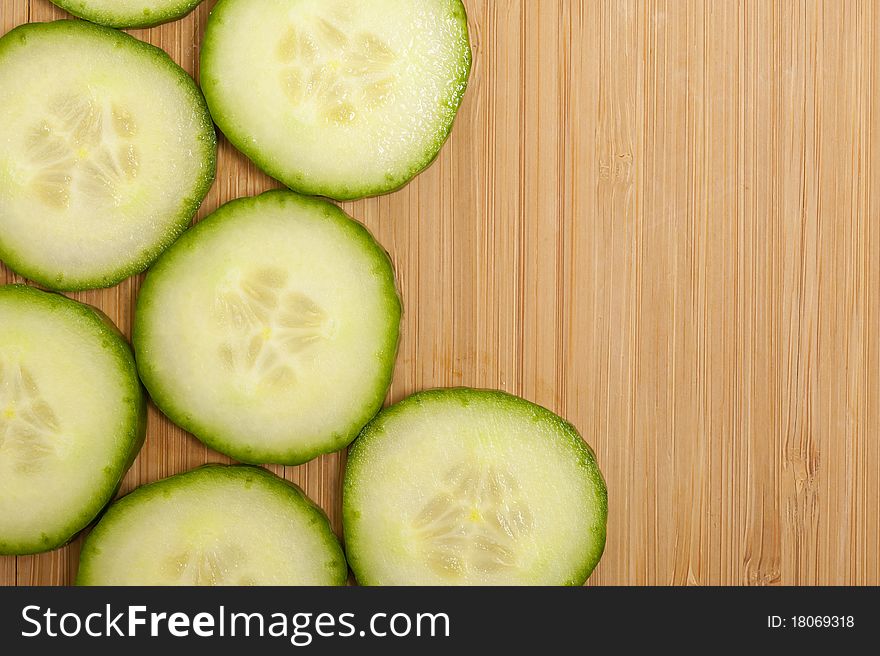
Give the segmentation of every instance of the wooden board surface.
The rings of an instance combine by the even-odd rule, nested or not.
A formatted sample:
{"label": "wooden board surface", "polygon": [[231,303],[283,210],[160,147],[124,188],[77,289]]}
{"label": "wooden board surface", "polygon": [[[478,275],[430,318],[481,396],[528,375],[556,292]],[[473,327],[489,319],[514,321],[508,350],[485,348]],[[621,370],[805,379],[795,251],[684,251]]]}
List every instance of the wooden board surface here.
{"label": "wooden board surface", "polygon": [[[591,582],[606,584],[880,584],[880,4],[872,0],[467,0],[475,60],[471,85],[450,142],[430,169],[398,194],[343,205],[374,232],[395,259],[406,310],[400,354],[390,400],[425,387],[453,385],[496,387],[517,393],[567,416],[596,449],[609,486],[610,510],[607,551]],[[151,409],[147,444],[125,480],[123,490],[208,462],[227,462]],[[0,584],[66,584],[75,574],[79,541],[40,557],[0,558]],[[225,201],[277,186],[221,140],[218,180],[197,216],[203,217]],[[340,529],[339,484],[345,457],[333,454],[300,467],[271,468],[304,487]],[[198,46],[212,0],[183,21],[133,34],[165,49],[188,71],[197,75]],[[131,279],[113,289],[73,295],[104,310],[128,333],[139,279]],[[65,15],[46,0],[0,0],[0,31]],[[3,268],[0,281],[20,280]]]}

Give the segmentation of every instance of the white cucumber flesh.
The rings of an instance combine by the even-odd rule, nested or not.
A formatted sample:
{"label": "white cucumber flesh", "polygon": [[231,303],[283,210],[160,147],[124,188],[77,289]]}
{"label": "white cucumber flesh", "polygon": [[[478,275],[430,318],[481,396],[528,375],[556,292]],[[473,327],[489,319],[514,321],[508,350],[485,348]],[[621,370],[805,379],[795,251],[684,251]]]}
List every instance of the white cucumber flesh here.
{"label": "white cucumber flesh", "polygon": [[138,300],[133,341],[142,378],[156,404],[173,420],[213,448],[242,462],[296,464],[345,447],[380,408],[390,383],[396,354],[401,310],[390,259],[365,228],[330,203],[280,190],[227,204],[185,234],[149,271]]}
{"label": "white cucumber flesh", "polygon": [[381,412],[364,430],[350,451],[343,488],[343,521],[349,562],[359,582],[370,585],[583,585],[604,550],[608,494],[593,453],[572,426],[548,410],[503,392],[466,389],[450,389],[421,392]]}
{"label": "white cucumber flesh", "polygon": [[342,549],[323,512],[296,486],[264,470],[252,467],[211,465],[143,486],[113,504],[88,536],[82,550],[77,577],[77,585],[220,586],[295,585],[344,585],[347,579],[347,567]]}
{"label": "white cucumber flesh", "polygon": [[144,440],[146,405],[129,347],[108,320],[95,309],[54,294],[19,285],[0,286],[0,554],[38,553],[61,546],[93,520],[113,495]]}
{"label": "white cucumber flesh", "polygon": [[221,0],[211,12],[202,51],[201,82],[215,121],[231,142],[265,171],[298,192],[344,200],[379,194],[401,187],[432,162],[448,136],[466,87],[471,61],[465,10],[460,0]]}
{"label": "white cucumber flesh", "polygon": [[115,28],[145,28],[179,19],[192,11],[203,0],[50,0],[55,4],[76,16],[95,23]]}
{"label": "white cucumber flesh", "polygon": [[160,50],[119,31],[81,21],[67,20],[23,25],[0,38],[0,259],[20,274],[56,291],[110,286],[144,269],[187,227],[214,179],[216,147],[214,130],[202,96],[192,79]]}

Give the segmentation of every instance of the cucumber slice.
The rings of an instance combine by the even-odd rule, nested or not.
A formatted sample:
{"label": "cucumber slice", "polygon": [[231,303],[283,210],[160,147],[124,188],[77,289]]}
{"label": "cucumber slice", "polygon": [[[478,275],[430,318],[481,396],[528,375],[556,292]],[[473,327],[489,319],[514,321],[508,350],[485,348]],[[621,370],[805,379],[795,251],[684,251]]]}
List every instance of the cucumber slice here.
{"label": "cucumber slice", "polygon": [[401,310],[389,257],[366,230],[331,203],[281,190],[229,203],[186,233],[149,271],[138,300],[133,340],[141,376],[159,409],[210,446],[243,462],[296,464],[345,447],[380,408],[389,387],[396,354]]}
{"label": "cucumber slice", "polygon": [[343,200],[386,193],[404,185],[432,162],[450,131],[467,84],[471,61],[465,8],[458,0],[219,0],[209,19],[202,51],[201,83],[216,123],[234,145],[268,173],[296,191]]}
{"label": "cucumber slice", "polygon": [[110,500],[145,438],[146,405],[129,346],[105,316],[95,309],[60,296],[20,285],[0,286],[0,554],[26,554],[46,551],[63,545],[88,524]]}
{"label": "cucumber slice", "polygon": [[52,289],[71,290],[109,286],[146,268],[187,226],[213,182],[217,140],[204,101],[193,80],[162,51],[118,31],[84,22],[70,20],[22,25],[0,39],[0,258],[17,272]]}
{"label": "cucumber slice", "polygon": [[419,393],[383,411],[365,429],[350,451],[343,487],[343,523],[350,566],[361,584],[375,585],[583,585],[602,555],[605,543],[607,506],[606,488],[593,453],[570,424],[548,410],[503,392],[466,389],[445,389]]}
{"label": "cucumber slice", "polygon": [[76,16],[105,26],[117,28],[145,28],[180,19],[191,12],[203,0],[50,0],[56,5]]}
{"label": "cucumber slice", "polygon": [[210,465],[143,486],[111,505],[83,544],[76,585],[242,586],[247,585],[344,585],[348,579],[345,557],[324,513],[296,486],[256,467]]}

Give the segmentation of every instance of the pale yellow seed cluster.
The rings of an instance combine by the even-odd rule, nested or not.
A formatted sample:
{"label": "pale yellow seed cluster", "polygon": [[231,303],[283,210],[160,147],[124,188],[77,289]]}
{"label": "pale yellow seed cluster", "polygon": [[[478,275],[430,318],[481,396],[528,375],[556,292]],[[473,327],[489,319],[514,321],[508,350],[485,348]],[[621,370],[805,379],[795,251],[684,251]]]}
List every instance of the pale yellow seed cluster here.
{"label": "pale yellow seed cluster", "polygon": [[433,497],[415,518],[414,525],[423,542],[427,561],[431,568],[443,578],[452,579],[474,572],[486,575],[517,567],[516,542],[532,531],[532,516],[522,497],[518,483],[513,477],[497,468],[488,468],[484,472],[464,464],[451,470],[445,477],[446,489]]}
{"label": "pale yellow seed cluster", "polygon": [[168,559],[163,566],[163,573],[169,578],[189,586],[213,586],[226,585],[249,586],[256,585],[256,581],[249,576],[237,576],[237,570],[247,562],[247,554],[239,546],[216,543],[209,546],[191,548]]}
{"label": "pale yellow seed cluster", "polygon": [[281,73],[281,82],[288,97],[295,108],[314,101],[320,108],[320,113],[327,122],[338,125],[353,123],[358,117],[358,111],[369,112],[385,104],[389,98],[394,84],[392,68],[396,56],[389,46],[375,35],[363,32],[350,37],[326,19],[319,18],[308,28],[301,26],[289,26],[277,48],[278,59],[285,64]]}
{"label": "pale yellow seed cluster", "polygon": [[263,268],[241,275],[219,293],[215,306],[219,323],[229,331],[230,337],[219,346],[219,358],[229,371],[253,380],[258,384],[285,386],[296,381],[293,357],[308,350],[329,334],[329,322],[326,313],[313,301],[305,295],[287,289],[288,275],[284,270],[273,268]]}
{"label": "pale yellow seed cluster", "polygon": [[53,445],[60,430],[58,418],[41,393],[39,387],[26,367],[18,363],[0,361],[0,410],[4,419],[0,424],[0,460],[10,460],[18,473],[31,473],[39,470],[41,461],[55,451]]}
{"label": "pale yellow seed cluster", "polygon": [[122,202],[121,185],[138,175],[140,164],[138,151],[131,141],[137,134],[137,126],[132,116],[126,109],[116,106],[108,108],[84,94],[67,93],[58,95],[49,101],[47,115],[31,129],[26,138],[30,162],[36,170],[32,183],[36,196],[45,204],[56,209],[69,208],[74,189],[88,197],[91,203],[117,205]]}

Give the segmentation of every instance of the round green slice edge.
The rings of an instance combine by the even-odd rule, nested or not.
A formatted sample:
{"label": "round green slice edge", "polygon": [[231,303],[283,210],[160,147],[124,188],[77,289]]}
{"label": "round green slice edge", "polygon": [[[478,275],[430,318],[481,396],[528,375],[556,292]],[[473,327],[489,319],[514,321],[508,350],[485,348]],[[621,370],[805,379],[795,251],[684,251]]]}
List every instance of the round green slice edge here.
{"label": "round green slice edge", "polygon": [[245,463],[297,464],[346,447],[381,407],[390,384],[397,351],[401,311],[391,259],[365,228],[329,202],[282,190],[230,202],[190,230],[158,260],[146,277],[138,300],[133,339],[140,375],[156,404],[167,416],[213,448]]}
{"label": "round green slice edge", "polygon": [[[398,190],[431,164],[448,137],[466,89],[471,61],[466,12],[461,0],[264,0],[257,4],[246,0],[219,0],[209,19],[201,54],[201,84],[215,121],[233,145],[269,174],[296,191],[344,201]],[[262,71],[256,79],[251,71]]]}
{"label": "round green slice edge", "polygon": [[0,39],[0,259],[16,272],[51,289],[69,291],[111,286],[143,270],[187,228],[213,181],[216,164],[216,136],[205,101],[193,80],[161,50],[116,30],[76,19],[18,26]]}
{"label": "round green slice edge", "polygon": [[348,572],[344,554],[324,512],[295,485],[257,467],[209,465],[140,487],[111,505],[85,541],[80,559],[76,585],[345,585]]}
{"label": "round green slice edge", "polygon": [[63,297],[21,285],[0,286],[0,481],[0,554],[38,553],[62,546],[91,522],[112,497],[142,445],[146,430],[146,400],[137,377],[133,356],[126,342],[107,317],[94,308]]}
{"label": "round green slice edge", "polygon": [[503,392],[458,388],[420,392],[382,411],[364,430],[350,450],[343,486],[343,521],[348,561],[359,583],[369,585],[582,585],[603,555],[606,533],[607,491],[593,453],[571,424],[544,408]]}
{"label": "round green slice edge", "polygon": [[147,28],[182,18],[191,12],[203,0],[50,0],[55,4],[73,15],[101,25],[116,28]]}

